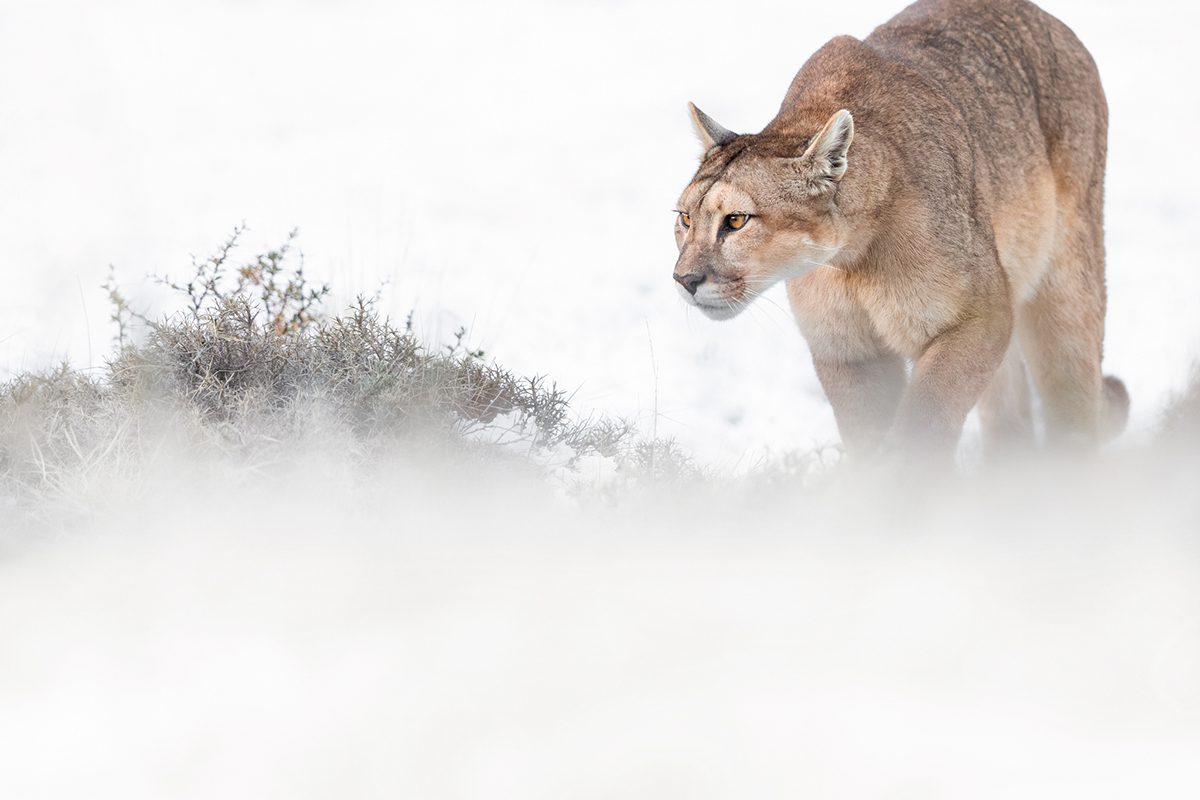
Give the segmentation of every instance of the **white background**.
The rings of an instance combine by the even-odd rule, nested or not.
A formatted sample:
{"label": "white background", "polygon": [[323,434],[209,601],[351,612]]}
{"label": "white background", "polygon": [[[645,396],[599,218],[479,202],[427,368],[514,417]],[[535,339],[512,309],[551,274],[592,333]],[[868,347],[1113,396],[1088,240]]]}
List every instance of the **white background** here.
{"label": "white background", "polygon": [[[132,291],[147,272],[186,272],[189,254],[206,255],[243,219],[250,225],[246,251],[275,244],[295,225],[310,272],[333,283],[340,304],[388,279],[387,309],[400,318],[414,309],[420,331],[435,338],[464,323],[474,341],[511,369],[550,376],[576,393],[578,410],[630,415],[650,429],[657,394],[658,428],[718,466],[733,466],[763,449],[788,450],[837,439],[833,422],[780,290],[732,323],[714,323],[683,307],[669,278],[675,255],[670,210],[694,167],[697,148],[684,111],[690,99],[735,130],[758,130],[772,117],[792,75],[811,51],[838,32],[864,36],[896,8],[879,0],[815,7],[803,2],[633,2],[415,3],[319,2],[69,3],[4,1],[0,15],[0,372],[40,368],[67,357],[77,365],[100,362],[113,334],[100,284],[110,263]],[[1108,92],[1112,120],[1108,215],[1110,307],[1106,369],[1124,378],[1134,399],[1134,432],[1152,425],[1169,392],[1182,384],[1200,343],[1197,172],[1193,138],[1200,102],[1189,77],[1199,73],[1190,6],[1174,3],[1046,2],[1095,53]]]}
{"label": "white background", "polygon": [[[1200,780],[1200,614],[1194,462],[1131,448],[1098,471],[1032,470],[1009,481],[964,481],[924,499],[850,479],[821,491],[740,498],[735,483],[675,488],[612,507],[564,506],[546,490],[398,460],[365,477],[335,446],[266,466],[157,455],[137,482],[107,463],[47,483],[48,510],[79,509],[75,528],[20,549],[0,517],[0,796],[161,798],[872,798],[1195,798]],[[889,3],[722,3],[0,2],[0,372],[102,361],[112,333],[99,284],[111,263],[131,288],[148,272],[181,271],[246,219],[248,249],[276,244],[297,225],[310,270],[340,290],[339,302],[389,279],[388,309],[437,338],[461,324],[501,363],[576,388],[578,409],[632,415],[721,469],[745,467],[766,451],[800,450],[837,434],[789,315],[769,301],[727,324],[688,314],[672,287],[672,206],[696,163],[687,99],[738,131],[764,126],[804,57],[835,33],[863,35],[897,9]],[[1179,3],[1047,2],[1095,52],[1112,104],[1108,366],[1134,395],[1133,441],[1147,433],[1200,346],[1196,124],[1200,119],[1194,13]]]}

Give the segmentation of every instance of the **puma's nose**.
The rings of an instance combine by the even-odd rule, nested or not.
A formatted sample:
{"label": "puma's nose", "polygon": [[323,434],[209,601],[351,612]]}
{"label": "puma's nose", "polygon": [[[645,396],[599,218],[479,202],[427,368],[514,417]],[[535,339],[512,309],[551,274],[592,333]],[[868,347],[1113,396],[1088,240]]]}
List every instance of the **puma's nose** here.
{"label": "puma's nose", "polygon": [[683,275],[675,274],[673,278],[688,291],[690,295],[695,295],[697,288],[704,282],[705,278],[704,274],[694,272]]}

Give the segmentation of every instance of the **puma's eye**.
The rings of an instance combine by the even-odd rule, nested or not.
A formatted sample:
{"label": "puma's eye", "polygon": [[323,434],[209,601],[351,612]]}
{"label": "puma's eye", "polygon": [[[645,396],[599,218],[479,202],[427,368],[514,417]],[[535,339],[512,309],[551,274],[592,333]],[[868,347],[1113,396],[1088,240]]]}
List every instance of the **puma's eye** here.
{"label": "puma's eye", "polygon": [[727,227],[733,230],[738,230],[744,227],[751,215],[743,214],[733,214],[727,216],[725,220]]}
{"label": "puma's eye", "polygon": [[679,220],[681,224],[684,228],[690,228],[691,222],[690,215],[685,212],[679,212]]}

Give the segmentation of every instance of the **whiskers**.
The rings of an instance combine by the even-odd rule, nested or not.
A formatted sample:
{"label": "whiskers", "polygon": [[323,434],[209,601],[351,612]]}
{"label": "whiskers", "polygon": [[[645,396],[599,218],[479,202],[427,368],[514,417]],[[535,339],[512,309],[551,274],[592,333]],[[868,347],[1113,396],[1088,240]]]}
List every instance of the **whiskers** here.
{"label": "whiskers", "polygon": [[[823,268],[830,269],[845,273],[848,271],[843,268],[838,267],[831,264],[826,260],[819,261],[810,259],[806,259],[798,263],[796,267],[803,272],[800,274],[805,274],[810,271]],[[837,248],[832,251],[835,253],[841,248]]]}
{"label": "whiskers", "polygon": [[739,281],[743,289],[742,298],[736,299],[728,297],[719,298],[724,308],[732,316],[736,313],[747,309],[751,315],[759,319],[769,320],[773,327],[779,328],[779,316],[768,312],[761,304],[754,302],[760,299],[772,306],[785,316],[790,317],[790,312],[766,293],[779,280],[766,278],[746,278]]}
{"label": "whiskers", "polygon": [[[818,269],[829,269],[845,274],[850,273],[847,269],[814,259],[801,259],[793,263],[784,273],[767,276],[749,276],[739,279],[742,297],[736,300],[726,297],[719,299],[727,312],[733,313],[746,307],[760,317],[771,319],[773,323],[778,323],[779,317],[773,313],[769,313],[759,304],[754,302],[760,298],[788,317],[792,317],[790,311],[767,294],[770,289],[781,282],[800,277]],[[814,246],[812,249],[836,253],[841,247],[828,247]]]}
{"label": "whiskers", "polygon": [[812,243],[805,247],[806,250],[814,251],[820,253],[827,254],[824,259],[820,261],[809,258],[803,259],[795,265],[802,270],[809,270],[823,268],[835,270],[844,273],[848,272],[846,269],[834,266],[828,262],[843,249],[843,245],[829,246]]}

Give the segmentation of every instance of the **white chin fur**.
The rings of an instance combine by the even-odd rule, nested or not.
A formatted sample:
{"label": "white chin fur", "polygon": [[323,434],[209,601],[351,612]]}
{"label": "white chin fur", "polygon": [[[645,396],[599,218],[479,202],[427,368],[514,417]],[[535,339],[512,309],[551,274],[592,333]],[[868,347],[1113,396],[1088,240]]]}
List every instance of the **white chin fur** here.
{"label": "white chin fur", "polygon": [[736,303],[730,306],[711,306],[696,304],[699,309],[709,318],[715,320],[726,320],[731,319],[736,316],[742,311],[746,304],[744,303]]}
{"label": "white chin fur", "polygon": [[737,300],[729,300],[723,297],[705,292],[703,286],[694,299],[694,303],[708,318],[716,320],[726,320],[737,316],[748,304],[753,297],[744,298]]}
{"label": "white chin fur", "polygon": [[726,320],[737,316],[756,296],[758,292],[749,292],[742,286],[741,296],[736,299],[728,298],[722,289],[708,284],[701,284],[694,299],[696,304],[707,317],[716,320]]}
{"label": "white chin fur", "polygon": [[728,300],[714,294],[709,286],[701,286],[695,297],[677,284],[677,290],[687,304],[697,308],[708,318],[716,320],[726,320],[737,316],[749,303],[754,296],[735,301]]}

